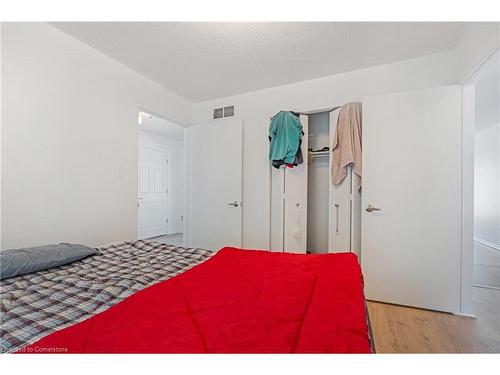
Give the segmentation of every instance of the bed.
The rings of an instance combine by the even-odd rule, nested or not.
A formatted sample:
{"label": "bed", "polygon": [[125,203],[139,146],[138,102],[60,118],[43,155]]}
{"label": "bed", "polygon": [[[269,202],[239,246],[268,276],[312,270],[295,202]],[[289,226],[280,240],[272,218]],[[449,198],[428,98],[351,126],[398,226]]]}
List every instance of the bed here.
{"label": "bed", "polygon": [[63,266],[1,281],[1,344],[3,352],[34,353],[373,353],[364,299],[362,275],[356,256],[350,253],[315,255],[304,255],[232,248],[223,248],[217,252],[172,246],[143,241],[137,241],[110,245],[99,249],[101,254]]}

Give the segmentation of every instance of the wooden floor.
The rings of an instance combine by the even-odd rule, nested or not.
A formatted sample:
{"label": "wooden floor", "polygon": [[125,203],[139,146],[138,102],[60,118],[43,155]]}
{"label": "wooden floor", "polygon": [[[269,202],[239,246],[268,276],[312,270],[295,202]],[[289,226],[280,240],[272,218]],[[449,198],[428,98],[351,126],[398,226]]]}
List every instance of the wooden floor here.
{"label": "wooden floor", "polygon": [[368,302],[368,306],[377,353],[500,353],[500,290],[489,289],[474,287],[475,312],[477,319],[418,309],[375,302]]}

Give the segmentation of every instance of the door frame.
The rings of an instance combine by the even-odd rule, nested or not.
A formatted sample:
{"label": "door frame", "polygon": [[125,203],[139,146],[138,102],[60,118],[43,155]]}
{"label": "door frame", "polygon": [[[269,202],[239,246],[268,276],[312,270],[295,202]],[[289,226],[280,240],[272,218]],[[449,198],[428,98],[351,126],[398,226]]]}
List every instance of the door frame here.
{"label": "door frame", "polygon": [[135,216],[135,239],[138,240],[138,209],[137,205],[138,189],[138,168],[137,168],[139,161],[139,133],[140,129],[138,121],[139,113],[141,112],[146,113],[163,120],[182,127],[184,135],[183,136],[184,150],[183,154],[184,160],[183,164],[185,172],[184,177],[185,199],[182,216],[183,216],[182,226],[183,230],[182,246],[186,246],[188,233],[188,201],[189,197],[188,192],[188,153],[187,142],[188,132],[187,130],[188,126],[158,113],[150,110],[146,106],[140,105],[135,105],[133,112],[133,122],[135,130],[135,145],[134,149],[135,155],[134,159],[135,161],[135,178],[133,179],[135,196],[134,200]]}
{"label": "door frame", "polygon": [[474,214],[474,138],[475,116],[475,102],[474,97],[475,85],[467,83],[462,85],[462,208],[462,228],[461,251],[460,306],[460,311],[455,314],[474,317],[473,284],[473,248]]}
{"label": "door frame", "polygon": [[462,87],[463,123],[463,137],[462,142],[463,146],[462,165],[462,252],[461,287],[461,298],[460,315],[475,317],[474,312],[473,289],[473,261],[474,217],[474,160],[475,114],[475,84],[479,77],[479,73],[482,67],[493,57],[500,52],[500,46],[488,52],[485,56],[473,70],[461,81]]}

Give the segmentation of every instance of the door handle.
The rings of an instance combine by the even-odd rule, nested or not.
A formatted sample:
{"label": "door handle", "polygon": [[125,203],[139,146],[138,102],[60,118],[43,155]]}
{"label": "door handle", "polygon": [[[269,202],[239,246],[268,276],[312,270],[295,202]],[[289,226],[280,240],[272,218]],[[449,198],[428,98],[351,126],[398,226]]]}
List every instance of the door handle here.
{"label": "door handle", "polygon": [[336,233],[339,233],[339,204],[335,204],[336,212]]}
{"label": "door handle", "polygon": [[227,203],[227,205],[235,207],[238,207],[239,205],[239,203],[237,201],[233,201],[235,202]]}
{"label": "door handle", "polygon": [[372,205],[368,205],[368,207],[366,209],[367,212],[380,211],[381,211],[381,209],[373,206]]}

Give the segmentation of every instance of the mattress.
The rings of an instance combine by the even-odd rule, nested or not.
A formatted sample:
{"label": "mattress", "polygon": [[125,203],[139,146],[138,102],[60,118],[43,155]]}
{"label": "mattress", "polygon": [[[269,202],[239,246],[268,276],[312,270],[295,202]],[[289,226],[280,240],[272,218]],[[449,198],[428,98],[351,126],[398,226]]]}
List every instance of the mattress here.
{"label": "mattress", "polygon": [[112,244],[98,248],[100,254],[93,256],[62,266],[7,279],[0,281],[0,349],[3,353],[16,351],[48,334],[86,319],[105,310],[129,296],[147,287],[177,275],[212,256],[214,252],[201,249],[172,246],[149,241],[132,241]]}
{"label": "mattress", "polygon": [[69,327],[56,331],[29,345],[20,349],[20,353],[371,353],[371,349],[363,289],[363,280],[357,257],[351,253],[329,254],[293,254],[231,248],[223,248],[214,256],[176,276],[141,290],[104,311]]}

